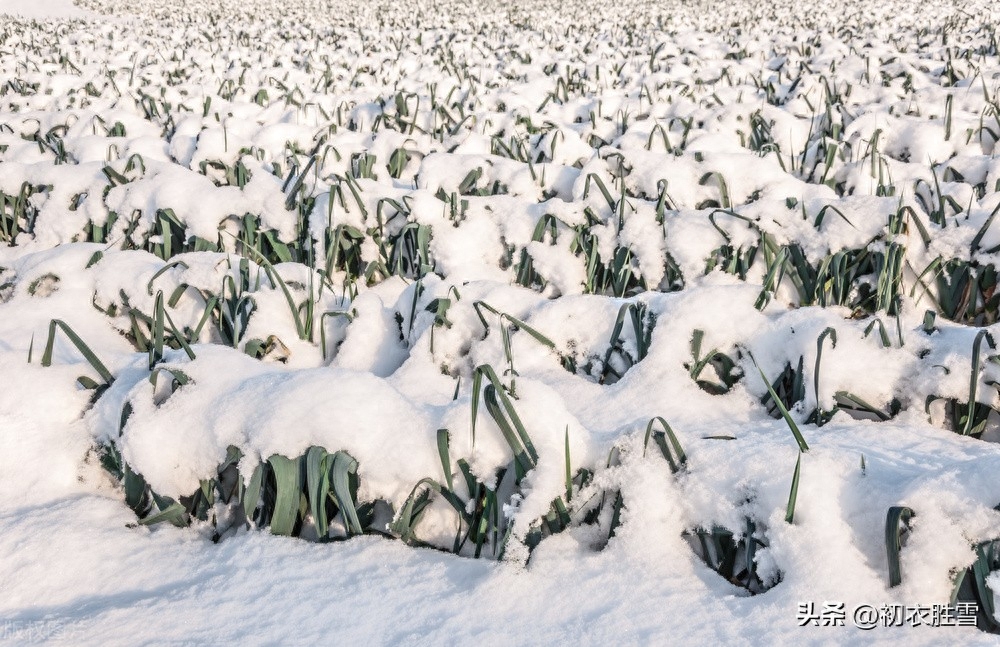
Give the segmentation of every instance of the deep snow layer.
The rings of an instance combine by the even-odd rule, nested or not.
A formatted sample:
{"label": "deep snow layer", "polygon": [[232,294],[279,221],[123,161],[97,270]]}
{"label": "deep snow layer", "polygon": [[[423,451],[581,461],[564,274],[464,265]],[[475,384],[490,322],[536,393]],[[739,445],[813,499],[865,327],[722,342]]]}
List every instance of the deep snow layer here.
{"label": "deep snow layer", "polygon": [[[951,572],[973,562],[972,544],[1000,536],[997,444],[955,434],[929,397],[967,401],[972,377],[980,403],[995,406],[998,366],[985,344],[982,367],[972,361],[978,329],[942,321],[923,329],[928,296],[909,292],[934,258],[994,261],[998,167],[990,118],[998,70],[988,31],[952,5],[887,4],[856,15],[857,2],[816,7],[637,7],[634,18],[595,0],[573,5],[576,31],[548,4],[461,6],[356,5],[357,13],[260,4],[231,3],[140,5],[134,23],[63,22],[6,29],[2,68],[12,79],[0,101],[0,190],[11,196],[32,185],[32,225],[0,257],[0,640],[62,639],[76,643],[308,642],[336,638],[377,642],[783,643],[879,640],[995,642],[975,629],[797,628],[799,602],[930,605],[949,601]],[[484,482],[512,459],[496,425],[482,412],[471,442],[471,371],[482,364],[516,369],[517,409],[539,450],[539,462],[506,512],[515,529],[506,561],[471,560],[373,537],[321,545],[241,529],[213,545],[207,528],[140,527],[96,459],[99,446],[112,442],[161,495],[189,495],[235,445],[244,453],[244,473],[274,452],[296,457],[312,444],[349,451],[359,461],[360,497],[400,505],[420,478],[443,478],[434,433],[447,426],[453,449]],[[302,196],[316,199],[304,237],[320,242],[336,224],[357,229],[362,261],[378,261],[382,214],[432,230],[433,272],[361,282],[341,269],[323,274],[291,262],[276,267],[300,302],[317,285],[314,338],[301,340],[282,292],[256,263],[246,264],[253,315],[232,349],[212,325],[191,340],[196,360],[172,350],[161,366],[182,370],[193,380],[167,397],[148,381],[147,357],[129,343],[125,304],[152,313],[156,291],[179,295],[168,311],[178,328],[195,328],[210,296],[241,275],[228,232],[249,212],[284,242],[302,234],[286,189],[321,134],[330,150],[301,178]],[[803,307],[788,280],[758,309],[765,269],[759,261],[743,278],[704,268],[724,242],[743,251],[758,235],[735,220],[716,231],[706,202],[727,202],[781,244],[797,242],[812,263],[838,250],[906,245],[899,317],[878,312],[885,338],[863,309]],[[622,491],[622,524],[605,548],[607,524],[581,525],[544,539],[525,566],[524,532],[562,492],[567,437],[573,466],[597,471],[591,491]],[[705,567],[681,533],[718,524],[740,532],[749,515],[768,546],[757,553],[758,570],[772,589],[752,598]],[[747,350],[771,379],[801,357],[808,380],[793,414],[806,438],[794,524],[784,519],[798,449],[787,426],[759,403],[766,391]],[[652,332],[648,353],[616,382],[599,383],[616,314],[626,302],[645,306]],[[604,260],[629,250],[629,271],[651,291],[588,295],[586,259],[569,242],[582,226]],[[115,384],[93,405],[76,377],[96,374],[61,336],[50,368],[37,360],[52,318],[68,322],[115,374]],[[689,373],[698,333],[703,346],[733,356],[745,376],[724,396],[706,393]],[[900,503],[918,510],[903,556],[903,585],[889,589],[883,531],[886,509]],[[830,408],[844,390],[886,411],[894,399],[903,409],[891,422],[856,420],[841,411],[824,427],[804,423],[809,411]],[[656,451],[643,452],[642,430],[653,415],[669,419],[689,457],[676,477]],[[167,268],[156,219],[170,208],[186,235],[221,242],[225,251],[184,252]],[[890,230],[887,219],[905,205],[929,218],[935,199],[945,214],[929,242]],[[523,320],[553,341],[549,350],[522,329],[511,332],[508,358],[496,315],[483,327],[476,302]],[[416,529],[421,540],[447,547],[454,533],[454,514],[438,504]],[[540,279],[513,287],[516,268],[499,260],[525,251]],[[638,339],[626,325],[617,370],[637,360]],[[244,354],[249,339],[281,341],[261,361]],[[587,187],[590,174],[625,194],[616,202]],[[924,26],[949,25],[951,42],[981,54],[954,57],[943,33]],[[685,279],[682,292],[665,276],[668,250]],[[547,214],[559,234],[532,240],[532,228]],[[428,309],[436,299],[454,299],[444,325]],[[816,212],[832,202],[846,213],[814,226]],[[820,375],[813,383],[818,340],[829,327]],[[249,181],[235,187],[236,162],[251,170]],[[613,446],[622,452],[620,465],[602,467]],[[103,243],[80,242],[107,224]],[[117,437],[125,402],[134,412]],[[732,38],[740,20],[754,37]],[[427,106],[445,95],[444,112]]]}
{"label": "deep snow layer", "polygon": [[[192,530],[139,528],[95,465],[78,464],[90,441],[67,404],[82,401],[71,385],[73,369],[14,366],[7,357],[2,370],[12,379],[2,398],[4,451],[0,482],[3,500],[0,573],[5,583],[0,610],[7,627],[46,631],[75,644],[195,643],[235,638],[257,644],[276,641],[303,644],[330,637],[388,644],[406,640],[428,645],[474,639],[489,644],[578,641],[585,644],[663,642],[749,644],[768,642],[919,641],[960,640],[969,644],[995,644],[992,638],[973,629],[796,629],[795,612],[799,601],[842,600],[851,606],[896,601],[932,603],[948,593],[940,571],[965,542],[961,532],[974,522],[994,533],[998,528],[981,506],[1000,495],[991,476],[1000,459],[992,445],[955,439],[919,425],[835,425],[811,437],[818,448],[806,458],[796,526],[785,526],[776,509],[773,541],[787,579],[760,597],[745,598],[702,565],[678,536],[683,510],[662,462],[632,470],[629,480],[637,490],[654,489],[658,497],[636,497],[621,532],[602,553],[569,533],[543,540],[526,571],[516,565],[460,558],[372,537],[324,546],[252,531],[214,544]],[[711,466],[714,478],[760,481],[774,471],[774,488],[785,490],[788,465],[793,456],[782,433],[750,432],[745,453],[708,443],[691,447],[692,461]],[[884,507],[901,500],[919,506],[923,518],[907,548],[907,587],[887,592],[881,538]],[[868,475],[862,477],[854,459],[860,446],[868,453]],[[5,627],[12,644],[28,644]],[[734,464],[748,468],[734,475]]]}

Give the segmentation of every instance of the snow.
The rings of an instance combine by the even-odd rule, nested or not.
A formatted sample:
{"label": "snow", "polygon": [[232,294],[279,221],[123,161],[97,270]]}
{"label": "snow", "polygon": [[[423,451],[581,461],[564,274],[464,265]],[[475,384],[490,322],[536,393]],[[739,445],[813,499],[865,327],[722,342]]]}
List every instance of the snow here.
{"label": "snow", "polygon": [[[855,627],[850,613],[860,605],[942,605],[951,601],[954,574],[973,564],[975,544],[1000,538],[999,361],[987,269],[997,264],[997,82],[1000,77],[990,3],[856,2],[646,6],[627,15],[607,0],[460,3],[348,2],[348,11],[311,1],[285,7],[269,0],[133,3],[127,16],[107,0],[35,3],[0,0],[0,142],[0,641],[122,644],[188,642],[312,643],[337,638],[376,643],[839,643],[848,641],[995,644],[995,636],[967,627]],[[220,503],[188,528],[140,524],[100,457],[109,446],[158,494],[177,500],[195,493],[235,448],[244,478],[276,454],[295,459],[316,446],[357,459],[358,499],[401,511],[419,483],[477,480],[499,499],[507,543],[454,547],[463,516],[442,496],[434,495],[414,531],[420,547],[374,534],[347,539],[343,514],[322,543],[273,535]],[[843,252],[874,259],[851,283],[845,303],[814,304],[790,270],[771,278],[769,255],[795,252],[816,272]],[[758,543],[756,595],[717,574],[700,558],[696,532],[715,528]],[[930,270],[947,261],[972,262],[981,321],[924,320],[951,285]],[[916,511],[901,555],[903,582],[888,586],[885,512],[900,504]],[[769,382],[802,364],[802,385],[790,412],[809,449],[766,406]],[[487,395],[500,390],[531,438],[531,468],[515,487],[517,452]],[[138,334],[159,304],[190,347],[148,352]],[[889,250],[899,250],[899,298],[890,314],[860,297],[879,288]],[[648,435],[648,422],[666,419],[687,456],[676,473]],[[798,608],[843,601],[848,614],[842,627],[799,626]],[[993,410],[980,439],[953,432],[971,400]],[[570,527],[532,542],[554,500],[570,508]],[[104,390],[89,389],[103,378],[65,330],[77,333],[115,378]],[[870,403],[878,413],[824,415],[846,397]],[[733,362],[730,375],[692,369],[715,352]],[[793,520],[785,517],[796,464],[801,468]],[[720,395],[698,381],[734,382]],[[579,468],[593,480],[566,488]],[[317,534],[310,512],[301,534]]]}
{"label": "snow", "polygon": [[0,5],[0,14],[30,19],[61,18],[80,18],[89,17],[93,14],[76,6],[72,0],[1,0]]}
{"label": "snow", "polygon": [[[135,407],[121,441],[122,451],[160,493],[189,493],[224,458],[227,445],[240,445],[248,456],[299,455],[311,444],[348,450],[360,461],[364,496],[401,501],[416,480],[440,472],[432,431],[442,425],[452,428],[454,455],[472,455],[475,470],[486,476],[508,451],[487,419],[481,419],[475,451],[468,443],[468,398],[432,406],[425,386],[404,396],[387,381],[365,369],[285,368],[214,345],[197,345],[195,362],[174,351],[164,366],[179,366],[194,380],[158,406],[139,357],[83,419],[77,417],[88,397],[72,383],[84,369],[66,348],[53,368],[25,364],[26,342],[7,336],[18,348],[3,352],[4,465],[0,469],[4,554],[15,556],[0,567],[8,585],[0,615],[12,622],[55,622],[69,636],[118,642],[133,631],[156,640],[211,640],[234,635],[251,640],[277,640],[292,626],[304,642],[324,634],[319,618],[343,617],[344,634],[388,643],[412,637],[431,644],[459,638],[658,641],[683,631],[686,639],[744,640],[747,635],[798,636],[794,613],[799,601],[837,599],[852,604],[946,599],[951,591],[946,573],[970,560],[968,541],[996,536],[1000,523],[991,507],[1000,490],[990,475],[1000,462],[995,446],[930,427],[916,412],[890,423],[854,422],[842,414],[822,429],[805,429],[812,451],[804,457],[795,526],[783,523],[783,506],[797,451],[784,424],[751,411],[749,394],[732,394],[721,402],[695,388],[671,354],[688,354],[686,335],[656,336],[649,356],[614,386],[586,385],[541,354],[519,363],[518,408],[542,456],[519,514],[534,519],[561,488],[562,431],[568,423],[575,464],[596,464],[613,441],[628,451],[623,465],[601,475],[606,485],[621,486],[626,502],[621,530],[604,551],[594,552],[595,529],[585,527],[543,540],[526,569],[508,561],[493,566],[385,540],[358,539],[326,546],[244,532],[213,545],[198,531],[138,527],[89,450],[94,438],[114,432],[123,396]],[[651,298],[661,325],[678,331],[704,325],[706,347],[730,344],[736,330],[715,324],[714,304],[740,318],[765,371],[774,372],[793,327],[811,346],[818,330],[828,324],[840,326],[838,346],[825,352],[824,390],[834,391],[866,361],[872,402],[885,400],[887,384],[907,385],[917,367],[900,349],[879,349],[833,312],[810,308],[769,315],[753,310],[754,289],[724,285]],[[746,513],[766,524],[770,548],[760,556],[783,580],[764,595],[747,599],[704,567],[680,536],[686,528],[715,522],[737,527]],[[559,321],[583,350],[608,330],[589,331],[581,316],[599,296],[566,297],[531,307],[517,288],[497,287],[483,297],[545,329]],[[921,510],[903,560],[908,577],[900,589],[886,590],[882,535],[885,508],[905,503]],[[641,420],[663,413],[677,429],[692,467],[674,482],[663,459],[641,458]],[[62,315],[56,305],[90,293],[71,284],[95,273],[120,274],[110,263],[131,263],[140,252],[118,252],[84,272],[74,271],[46,300],[48,315]],[[99,312],[82,310],[73,324],[90,340],[96,339]],[[939,333],[936,353],[972,342],[952,326]],[[58,260],[75,269],[94,247],[67,246]],[[51,260],[17,265],[23,276],[61,267]],[[534,346],[520,333],[513,335],[515,357],[529,357]],[[18,295],[2,307],[30,316],[27,295]],[[502,599],[485,612],[469,600]],[[954,634],[973,642],[987,639],[973,630]],[[344,405],[375,399],[378,410]],[[738,437],[733,441],[699,439],[721,433]],[[938,640],[928,629],[912,639]]]}
{"label": "snow", "polygon": [[[996,452],[974,469],[971,460],[984,454],[972,441],[959,448],[930,432],[901,427],[876,430],[887,446],[868,450],[868,476],[860,476],[854,457],[834,449],[872,440],[874,434],[837,427],[823,434],[828,450],[807,459],[798,526],[788,526],[779,560],[787,579],[760,598],[739,597],[718,577],[699,566],[675,532],[682,522],[680,506],[638,495],[621,532],[603,552],[593,552],[581,538],[558,535],[541,542],[527,570],[508,564],[465,559],[374,537],[324,545],[248,532],[215,544],[188,530],[134,528],[134,516],[108,490],[101,494],[74,478],[58,483],[70,470],[59,470],[52,457],[77,457],[81,447],[58,441],[59,435],[85,439],[77,424],[63,420],[24,423],[5,411],[4,426],[40,439],[34,448],[13,446],[21,460],[46,457],[48,480],[27,488],[14,469],[4,469],[1,549],[7,557],[0,565],[5,587],[0,613],[10,626],[54,628],[71,642],[125,644],[223,640],[314,642],[328,637],[332,621],[340,637],[385,644],[408,640],[430,644],[468,639],[496,645],[510,641],[657,642],[683,637],[694,642],[713,640],[744,644],[762,639],[818,641],[852,639],[939,641],[943,635],[972,644],[993,644],[987,636],[974,630],[893,628],[865,634],[853,629],[796,630],[794,614],[797,601],[830,599],[877,604],[887,600],[879,551],[880,505],[896,501],[881,486],[911,482],[900,491],[919,504],[927,524],[941,522],[948,528],[976,504],[965,496],[948,498],[940,509],[927,505],[946,491],[964,491],[968,485],[991,486],[968,478],[997,468]],[[942,594],[941,567],[948,564],[946,546],[959,546],[964,538],[957,530],[924,536],[934,542],[920,554],[941,557],[921,574],[918,560],[904,563],[914,580],[926,577],[935,585],[917,587],[895,599],[925,599]],[[652,471],[632,464],[624,480],[637,494],[653,487],[676,500],[662,462]],[[748,464],[762,454],[774,461],[774,444],[743,457]],[[718,440],[707,464],[733,451]],[[912,464],[899,465],[901,447]],[[913,478],[918,473],[940,473],[934,478]],[[34,492],[17,502],[16,492]],[[786,447],[781,464],[793,459]]]}

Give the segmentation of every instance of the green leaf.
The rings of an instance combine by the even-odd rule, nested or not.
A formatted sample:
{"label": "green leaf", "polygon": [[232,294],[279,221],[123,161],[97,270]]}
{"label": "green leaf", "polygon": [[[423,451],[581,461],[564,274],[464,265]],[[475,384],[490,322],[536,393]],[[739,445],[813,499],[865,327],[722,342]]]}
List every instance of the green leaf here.
{"label": "green leaf", "polygon": [[[299,338],[303,340],[312,341],[312,321],[303,319],[287,285],[274,267],[263,254],[249,246],[245,249],[253,254],[258,262],[264,269],[273,286],[277,286],[282,292],[292,316]],[[308,298],[308,302],[314,302],[315,297],[311,289]],[[316,159],[311,157],[310,165]],[[311,305],[308,310],[312,310]]]}
{"label": "green leaf", "polygon": [[473,444],[475,439],[475,430],[482,377],[486,376],[494,388],[494,401],[498,398],[517,434],[519,442],[514,445],[523,445],[532,466],[538,459],[537,453],[519,417],[493,368],[486,363],[476,368],[473,373],[472,410],[472,430]]}
{"label": "green leaf", "polygon": [[405,541],[410,541],[414,539],[414,528],[424,507],[428,504],[431,491],[441,493],[442,487],[436,481],[426,478],[417,483],[390,527],[390,531]]}
{"label": "green leaf", "polygon": [[1000,204],[998,204],[991,213],[973,239],[970,246],[971,253],[974,254],[979,250],[981,241],[985,235],[1000,211]]}
{"label": "green leaf", "polygon": [[900,552],[902,544],[902,535],[901,524],[908,529],[910,518],[915,517],[915,512],[907,506],[894,506],[889,508],[886,519],[885,534],[885,542],[887,553],[890,588],[899,585],[902,581],[902,575],[900,561]]}
{"label": "green leaf", "polygon": [[483,301],[476,301],[473,305],[488,335],[489,331],[489,325],[485,317],[482,313],[482,309],[485,309],[499,317],[502,326],[504,318],[518,328],[523,330],[543,345],[553,350],[556,350],[555,343],[538,331],[524,322],[508,314],[499,311]]}
{"label": "green leaf", "polygon": [[126,504],[140,517],[148,512],[150,504],[148,490],[146,482],[142,476],[132,471],[128,464],[123,462],[124,469],[123,484]]}
{"label": "green leaf", "polygon": [[163,291],[157,291],[154,303],[154,308],[153,321],[151,329],[151,344],[148,351],[148,366],[151,371],[163,360],[164,338],[164,314]]}
{"label": "green leaf", "polygon": [[754,365],[757,369],[770,395],[782,416],[792,433],[799,447],[800,451],[807,452],[809,447],[796,424],[783,404],[780,397],[775,391],[767,377],[759,366],[752,354],[748,349],[747,353]]}
{"label": "green leaf", "polygon": [[[686,456],[673,430],[664,418],[658,416],[651,419],[647,425],[644,440],[643,449],[644,456],[651,436],[659,448],[663,456],[668,462],[673,473],[677,473],[686,463]],[[654,425],[658,422],[662,426],[662,431],[653,432]],[[669,438],[671,448],[667,444],[666,439]]]}
{"label": "green leaf", "polygon": [[51,366],[56,329],[62,330],[67,337],[97,372],[107,385],[111,385],[114,381],[114,377],[104,364],[98,359],[96,355],[76,333],[64,322],[58,319],[53,319],[50,323],[47,341],[42,358],[42,366],[47,367]]}
{"label": "green leaf", "polygon": [[972,371],[970,381],[970,390],[968,404],[968,411],[965,423],[961,433],[964,435],[970,435],[973,431],[974,424],[977,392],[980,371],[982,363],[981,360],[981,343],[985,339],[989,347],[995,349],[996,345],[992,336],[987,330],[983,329],[978,332],[975,338],[973,346],[972,367]]}
{"label": "green leaf", "polygon": [[568,423],[565,432],[565,482],[566,500],[571,502],[572,496],[572,478],[570,452],[569,435]]}
{"label": "green leaf", "polygon": [[484,398],[488,412],[497,424],[504,438],[512,450],[522,477],[536,465],[537,456],[529,456],[519,437],[519,432],[523,430],[522,426],[517,432],[511,426],[500,407],[497,398],[497,388],[491,383],[484,389]]}
{"label": "green leaf", "polygon": [[183,527],[188,525],[188,516],[184,506],[177,502],[173,502],[164,509],[157,513],[140,520],[140,524],[146,526],[152,525],[163,522],[168,522],[179,527]]}
{"label": "green leaf", "polygon": [[797,498],[799,483],[801,462],[802,452],[799,452],[794,470],[786,511],[785,520],[789,525],[793,523],[795,509]]}
{"label": "green leaf", "polygon": [[317,534],[321,539],[328,535],[329,527],[326,510],[326,500],[329,495],[330,479],[327,458],[328,454],[324,448],[314,446],[309,449],[305,456],[307,491],[311,515],[316,526]]}
{"label": "green leaf", "polygon": [[291,536],[298,518],[300,497],[302,493],[302,477],[299,460],[294,460],[275,454],[268,459],[275,478],[276,488],[275,506],[270,525],[272,534]]}
{"label": "green leaf", "polygon": [[358,465],[357,461],[346,452],[338,451],[333,456],[333,461],[331,467],[331,479],[334,497],[343,516],[349,534],[362,534],[363,530],[351,491],[350,482],[350,476],[356,474]]}
{"label": "green leaf", "polygon": [[845,391],[838,391],[835,395],[836,400],[846,401],[847,405],[841,402],[837,405],[842,408],[860,410],[876,416],[879,420],[884,421],[891,420],[890,416],[852,393]]}
{"label": "green leaf", "polygon": [[821,404],[821,399],[819,385],[820,370],[823,347],[823,342],[828,335],[831,340],[831,346],[835,349],[837,341],[836,329],[827,326],[817,338],[817,355],[814,373],[814,393],[816,402],[817,420],[818,426],[822,426],[821,423],[825,421]]}
{"label": "green leaf", "polygon": [[438,450],[447,486],[450,491],[454,489],[449,447],[450,443],[449,433],[447,429],[439,429],[437,432],[437,442]]}
{"label": "green leaf", "polygon": [[166,373],[171,376],[171,393],[173,393],[175,382],[177,388],[184,386],[192,382],[191,378],[181,370],[163,367],[157,367],[153,369],[148,378],[153,387],[155,393],[157,386],[159,377],[162,373]]}
{"label": "green leaf", "polygon": [[156,272],[153,275],[147,283],[147,292],[149,296],[153,296],[153,284],[157,278],[175,267],[182,267],[187,270],[190,267],[182,260],[174,260],[168,263],[167,263]]}
{"label": "green leaf", "polygon": [[248,521],[252,520],[258,504],[260,500],[260,496],[266,472],[268,468],[266,463],[261,463],[256,466],[253,472],[250,480],[243,494],[242,504],[244,513]]}

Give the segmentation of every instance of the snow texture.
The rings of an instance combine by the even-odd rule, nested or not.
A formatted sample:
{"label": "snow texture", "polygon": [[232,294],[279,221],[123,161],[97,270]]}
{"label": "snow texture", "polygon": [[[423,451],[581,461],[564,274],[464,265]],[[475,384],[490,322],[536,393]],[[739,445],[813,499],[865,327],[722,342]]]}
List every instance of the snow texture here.
{"label": "snow texture", "polygon": [[[331,639],[380,644],[755,644],[877,642],[996,644],[995,637],[974,628],[884,627],[800,627],[798,604],[948,604],[955,574],[975,561],[974,545],[1000,537],[1000,404],[996,276],[1000,183],[996,7],[987,2],[694,3],[628,7],[601,0],[460,3],[183,1],[116,3],[0,0],[0,241],[0,642],[312,644]],[[451,460],[467,460],[470,475],[500,493],[515,453],[482,402],[473,420],[474,374],[485,364],[497,370],[537,451],[537,460],[503,510],[511,535],[502,560],[448,554],[460,516],[438,496],[416,527],[422,548],[374,535],[323,544],[271,535],[261,528],[211,524],[141,526],[98,458],[111,445],[159,496],[191,496],[236,447],[244,476],[274,454],[297,458],[314,445],[358,460],[359,501],[383,501],[399,512],[420,480],[462,478],[441,465],[437,430],[449,430]],[[693,532],[716,527],[761,544],[754,558],[764,591],[755,595],[718,575],[700,558]],[[836,299],[832,279],[807,292],[788,267],[772,278],[769,258],[795,253],[811,268],[829,267],[845,255],[873,259]],[[153,375],[129,313],[154,313],[159,302],[191,348],[168,349]],[[567,462],[594,478],[571,493],[577,521],[595,509],[599,517],[545,537],[529,554],[529,532],[566,491]],[[899,504],[916,510],[902,555],[903,584],[888,587],[885,511]],[[810,447],[801,452],[786,421],[768,412],[768,383],[802,365],[801,393],[789,412]],[[669,421],[688,457],[676,474],[644,434],[656,416]],[[40,361],[56,319],[75,331],[115,378],[97,394],[101,375],[64,333],[52,337],[51,367]],[[235,329],[207,316],[220,301],[251,310]],[[943,299],[969,267],[971,301],[950,312]],[[976,402],[993,411],[975,435],[954,433]],[[793,521],[785,519],[795,461],[802,467]],[[617,492],[624,503],[612,537],[610,509]],[[171,386],[168,370],[190,381]]]}

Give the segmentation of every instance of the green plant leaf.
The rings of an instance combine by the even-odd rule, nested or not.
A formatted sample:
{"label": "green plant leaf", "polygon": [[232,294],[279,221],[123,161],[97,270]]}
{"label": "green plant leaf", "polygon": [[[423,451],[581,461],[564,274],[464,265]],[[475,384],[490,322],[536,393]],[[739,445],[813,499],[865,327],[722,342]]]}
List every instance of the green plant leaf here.
{"label": "green plant leaf", "polygon": [[268,460],[275,479],[276,491],[274,510],[270,525],[272,534],[289,536],[293,534],[296,523],[298,519],[300,499],[302,492],[302,477],[299,460],[288,458],[277,454],[271,456]]}

